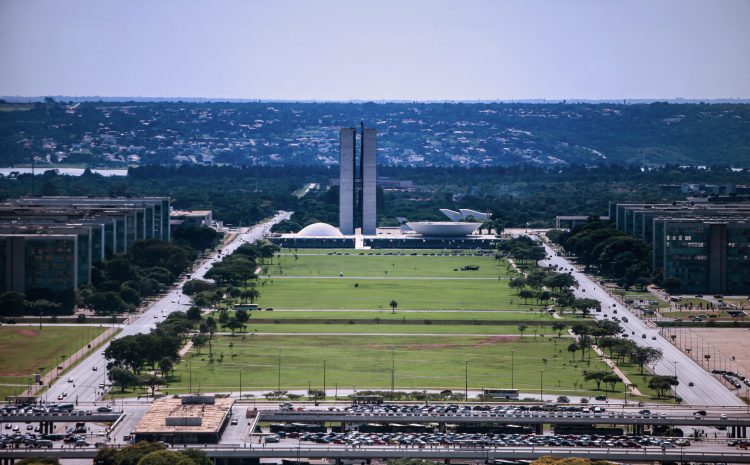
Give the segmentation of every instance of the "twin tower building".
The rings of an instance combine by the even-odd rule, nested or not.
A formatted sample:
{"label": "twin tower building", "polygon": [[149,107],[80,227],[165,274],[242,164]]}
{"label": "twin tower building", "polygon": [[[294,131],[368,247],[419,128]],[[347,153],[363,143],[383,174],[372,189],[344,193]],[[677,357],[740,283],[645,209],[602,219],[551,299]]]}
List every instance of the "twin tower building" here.
{"label": "twin tower building", "polygon": [[[361,228],[361,234],[368,235],[376,234],[377,221],[376,216],[376,188],[377,184],[376,161],[376,128],[366,128],[361,124],[358,138],[356,128],[340,128],[340,184],[339,207],[339,229],[343,235],[354,235],[356,228]],[[357,141],[359,141],[359,163],[357,163]]]}

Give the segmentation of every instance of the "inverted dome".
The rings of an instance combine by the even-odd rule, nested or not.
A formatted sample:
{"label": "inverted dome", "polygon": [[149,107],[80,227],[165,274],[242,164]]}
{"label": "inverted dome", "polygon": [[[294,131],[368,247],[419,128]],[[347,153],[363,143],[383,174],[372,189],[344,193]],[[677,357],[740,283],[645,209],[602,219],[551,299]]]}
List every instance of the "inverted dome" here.
{"label": "inverted dome", "polygon": [[344,235],[338,229],[331,225],[326,223],[318,222],[320,223],[314,223],[307,226],[298,232],[296,236],[305,237],[340,237]]}
{"label": "inverted dome", "polygon": [[406,224],[416,232],[424,236],[451,236],[455,237],[468,235],[474,232],[480,225],[480,223],[452,222],[410,222]]}

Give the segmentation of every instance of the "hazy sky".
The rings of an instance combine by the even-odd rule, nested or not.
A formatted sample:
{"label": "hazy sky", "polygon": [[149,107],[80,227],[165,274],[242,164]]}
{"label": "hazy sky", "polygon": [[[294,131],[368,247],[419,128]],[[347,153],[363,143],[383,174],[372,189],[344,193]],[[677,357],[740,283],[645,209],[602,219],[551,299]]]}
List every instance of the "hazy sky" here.
{"label": "hazy sky", "polygon": [[141,0],[0,0],[0,95],[54,95],[348,100],[353,99],[428,99],[629,98],[750,98],[750,0],[644,0],[640,1],[576,0],[298,0],[239,1]]}

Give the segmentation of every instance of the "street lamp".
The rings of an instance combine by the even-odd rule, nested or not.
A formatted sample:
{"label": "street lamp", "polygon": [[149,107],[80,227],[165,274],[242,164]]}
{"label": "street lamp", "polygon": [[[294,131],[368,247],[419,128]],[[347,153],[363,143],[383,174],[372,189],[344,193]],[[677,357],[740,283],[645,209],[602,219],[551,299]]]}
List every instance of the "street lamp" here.
{"label": "street lamp", "polygon": [[543,402],[543,376],[544,370],[540,370],[540,401]]}
{"label": "street lamp", "polygon": [[278,349],[278,380],[277,391],[281,391],[281,349]]}
{"label": "street lamp", "polygon": [[464,401],[467,402],[468,402],[468,361],[465,361],[465,397]]}
{"label": "street lamp", "polygon": [[311,386],[311,380],[308,380],[308,400],[310,400],[312,399]]}
{"label": "street lamp", "polygon": [[326,389],[326,360],[324,360],[323,363],[323,400],[325,400],[327,396]]}
{"label": "street lamp", "polygon": [[515,350],[511,350],[511,389],[514,389],[514,354]]}

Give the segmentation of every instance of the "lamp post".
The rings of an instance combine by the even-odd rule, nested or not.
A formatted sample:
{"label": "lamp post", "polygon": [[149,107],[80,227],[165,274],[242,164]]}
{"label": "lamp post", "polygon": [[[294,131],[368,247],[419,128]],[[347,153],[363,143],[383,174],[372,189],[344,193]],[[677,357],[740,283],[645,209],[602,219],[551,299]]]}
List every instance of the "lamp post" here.
{"label": "lamp post", "polygon": [[511,389],[514,389],[514,356],[515,350],[511,350]]}
{"label": "lamp post", "polygon": [[543,402],[543,376],[544,370],[540,370],[540,401]]}
{"label": "lamp post", "polygon": [[281,391],[281,349],[278,349],[278,376],[277,391]]}
{"label": "lamp post", "polygon": [[392,360],[391,379],[391,397],[393,398],[395,386],[395,356],[394,351],[395,350],[391,349]]}
{"label": "lamp post", "polygon": [[311,380],[308,380],[308,400],[310,400],[312,399],[311,386]]}
{"label": "lamp post", "polygon": [[326,360],[324,360],[323,363],[323,400],[325,400],[327,396],[326,389]]}
{"label": "lamp post", "polygon": [[468,361],[465,361],[465,402],[468,402]]}

